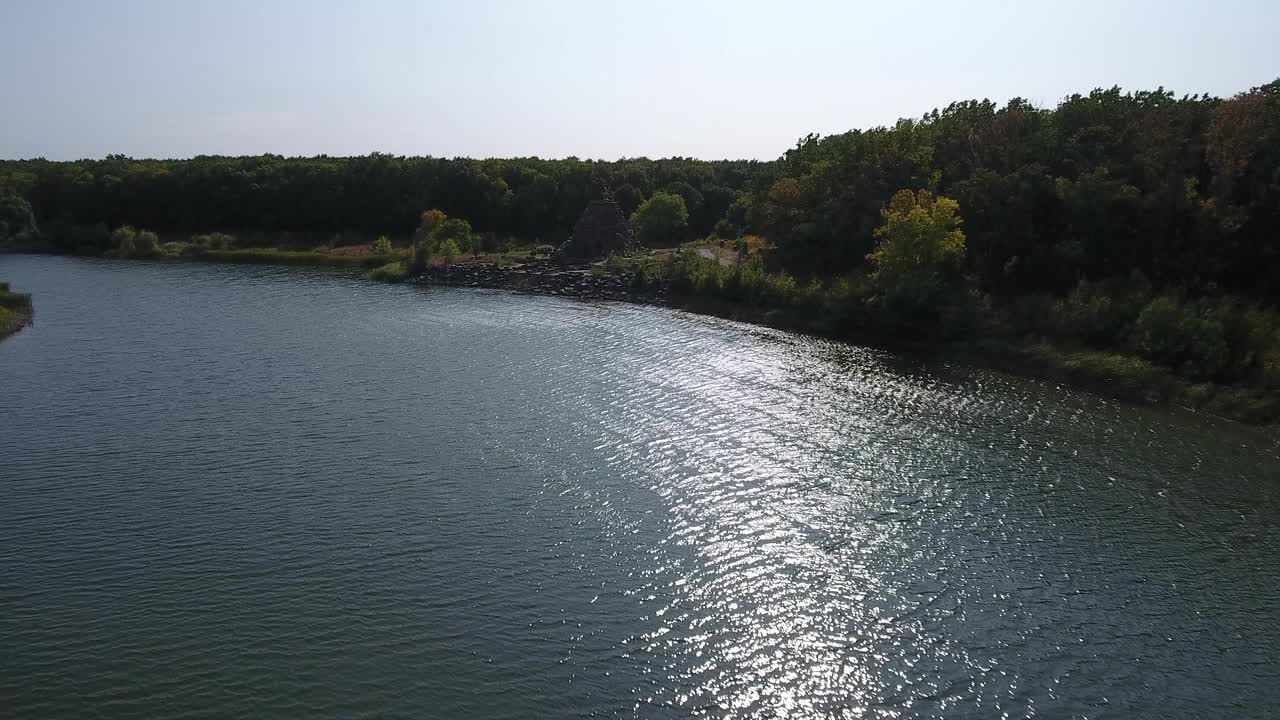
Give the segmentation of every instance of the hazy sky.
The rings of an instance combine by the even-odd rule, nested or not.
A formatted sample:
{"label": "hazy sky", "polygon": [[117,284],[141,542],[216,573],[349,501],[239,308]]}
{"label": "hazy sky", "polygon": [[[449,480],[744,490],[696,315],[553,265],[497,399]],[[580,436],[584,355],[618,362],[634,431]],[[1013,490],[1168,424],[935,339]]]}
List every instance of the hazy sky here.
{"label": "hazy sky", "polygon": [[913,117],[956,99],[1025,97],[1047,105],[1070,93],[1105,86],[1227,95],[1280,77],[1280,2],[1223,0],[951,2],[774,0],[676,1],[549,0],[432,2],[428,0],[0,0],[0,157],[80,158],[122,153],[136,157],[185,157],[198,154],[404,154],[616,158],[621,156],[776,157],[807,132],[831,133]]}

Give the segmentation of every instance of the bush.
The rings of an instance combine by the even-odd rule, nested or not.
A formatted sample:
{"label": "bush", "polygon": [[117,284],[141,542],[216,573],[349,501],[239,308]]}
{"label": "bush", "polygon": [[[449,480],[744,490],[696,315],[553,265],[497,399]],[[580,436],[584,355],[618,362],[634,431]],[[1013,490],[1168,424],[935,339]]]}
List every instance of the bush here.
{"label": "bush", "polygon": [[397,261],[385,264],[373,270],[369,273],[369,277],[374,280],[383,282],[394,283],[403,282],[409,276],[409,269],[404,262]]}
{"label": "bush", "polygon": [[1225,372],[1231,379],[1240,379],[1261,373],[1265,368],[1267,358],[1277,347],[1277,330],[1280,325],[1275,313],[1234,299],[1227,299],[1220,302],[1209,311],[1223,327],[1229,355]]}
{"label": "bush", "polygon": [[462,252],[458,242],[455,238],[450,237],[441,242],[436,251],[441,257],[445,265],[448,265]]}
{"label": "bush", "polygon": [[134,255],[136,251],[135,243],[137,235],[137,230],[131,226],[126,225],[115,229],[111,234],[110,239],[110,244],[116,254],[123,257],[129,257]]}
{"label": "bush", "polygon": [[384,235],[379,237],[372,243],[370,251],[373,255],[385,256],[392,254],[393,250],[392,244],[388,237]]}
{"label": "bush", "polygon": [[199,248],[213,250],[229,250],[234,246],[236,238],[230,235],[221,233],[209,233],[211,234],[196,235],[191,238],[191,243]]}
{"label": "bush", "polygon": [[158,237],[156,233],[147,230],[143,230],[138,232],[134,240],[134,255],[137,257],[147,258],[157,256],[161,254],[161,249]]}
{"label": "bush", "polygon": [[1138,317],[1134,331],[1134,347],[1141,356],[1159,364],[1174,368],[1190,378],[1213,378],[1225,368],[1229,359],[1229,351],[1223,324],[1208,314],[1197,312],[1195,307],[1182,305],[1172,297],[1162,296],[1151,301]]}
{"label": "bush", "polygon": [[430,262],[434,248],[430,238],[423,237],[415,240],[412,249],[410,265],[411,272],[418,273],[424,272]]}
{"label": "bush", "polygon": [[1092,351],[1066,351],[1052,346],[1041,344],[1022,349],[1019,354],[1041,374],[1105,391],[1116,396],[1132,399],[1157,399],[1168,395],[1176,384],[1168,372],[1132,355]]}
{"label": "bush", "polygon": [[146,230],[140,231],[128,225],[117,228],[111,235],[111,245],[114,249],[113,254],[121,257],[144,258],[155,257],[163,253],[158,236],[153,232]]}

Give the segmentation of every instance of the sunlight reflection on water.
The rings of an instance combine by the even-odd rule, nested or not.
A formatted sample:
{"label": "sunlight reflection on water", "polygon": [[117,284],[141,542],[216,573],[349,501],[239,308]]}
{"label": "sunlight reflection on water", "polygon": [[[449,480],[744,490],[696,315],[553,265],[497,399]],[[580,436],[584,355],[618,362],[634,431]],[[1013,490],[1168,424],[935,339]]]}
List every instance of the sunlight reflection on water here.
{"label": "sunlight reflection on water", "polygon": [[0,257],[5,277],[37,295],[39,325],[0,344],[0,412],[11,413],[0,443],[6,464],[0,478],[0,663],[17,717],[251,715],[765,717],[1162,717],[1170,706],[1195,714],[1262,718],[1280,704],[1276,588],[1280,586],[1280,462],[1266,438],[1205,419],[1124,406],[1048,385],[666,310],[482,292],[379,286],[347,275],[258,268]]}

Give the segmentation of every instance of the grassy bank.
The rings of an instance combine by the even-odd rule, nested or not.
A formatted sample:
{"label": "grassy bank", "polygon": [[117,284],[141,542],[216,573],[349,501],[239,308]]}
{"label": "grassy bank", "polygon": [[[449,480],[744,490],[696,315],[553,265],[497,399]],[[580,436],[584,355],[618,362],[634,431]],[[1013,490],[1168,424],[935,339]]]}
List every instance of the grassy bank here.
{"label": "grassy bank", "polygon": [[321,251],[293,250],[270,248],[253,248],[249,249],[209,250],[200,249],[179,256],[215,262],[310,266],[366,268],[375,268],[397,259],[400,254],[382,255],[355,255],[337,254]]}
{"label": "grassy bank", "polygon": [[15,292],[11,289],[8,283],[0,283],[0,339],[16,332],[30,323],[33,313],[31,294]]}
{"label": "grassy bank", "polygon": [[[1280,367],[1275,339],[1278,320],[1266,311],[1225,301],[1219,304],[1180,302],[1142,290],[1085,286],[1063,299],[1034,296],[1018,298],[961,297],[939,310],[934,323],[926,329],[895,318],[876,306],[864,280],[857,275],[800,281],[783,271],[768,271],[755,255],[736,261],[726,253],[705,253],[701,247],[612,258],[591,268],[593,278],[621,279],[641,297],[690,311],[851,342],[931,353],[1028,377],[1041,378],[1130,402],[1177,405],[1254,425],[1280,424]],[[195,243],[168,243],[141,257],[194,259],[216,262],[332,267],[369,268],[372,280],[401,282],[412,279],[409,251],[393,249],[390,254],[372,254],[365,248],[350,249],[211,248]],[[30,298],[7,290],[0,307],[0,333],[12,332],[30,320]],[[531,258],[525,252],[454,258],[457,265],[503,270]],[[1166,315],[1163,328],[1152,320],[1154,307]],[[1202,347],[1215,332],[1219,337],[1206,352]]]}

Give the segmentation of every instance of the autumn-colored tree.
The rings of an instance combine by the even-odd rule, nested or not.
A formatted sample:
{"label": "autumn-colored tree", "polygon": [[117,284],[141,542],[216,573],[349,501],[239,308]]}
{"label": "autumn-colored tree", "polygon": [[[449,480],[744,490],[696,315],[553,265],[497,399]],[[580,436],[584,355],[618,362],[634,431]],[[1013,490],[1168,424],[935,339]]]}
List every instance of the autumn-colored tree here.
{"label": "autumn-colored tree", "polygon": [[897,192],[881,213],[883,222],[874,232],[879,244],[866,258],[875,266],[869,278],[874,292],[872,300],[888,315],[890,321],[914,326],[936,318],[941,304],[946,301],[958,282],[965,253],[965,235],[960,229],[959,205],[956,201],[924,190],[917,191],[904,190]]}

